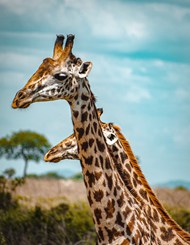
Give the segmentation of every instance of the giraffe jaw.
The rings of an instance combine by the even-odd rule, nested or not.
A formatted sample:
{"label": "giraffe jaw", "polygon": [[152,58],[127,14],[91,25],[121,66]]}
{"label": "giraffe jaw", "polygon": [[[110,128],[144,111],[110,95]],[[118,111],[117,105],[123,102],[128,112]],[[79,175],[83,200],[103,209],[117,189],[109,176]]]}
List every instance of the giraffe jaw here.
{"label": "giraffe jaw", "polygon": [[30,105],[30,103],[26,103],[22,105],[18,108],[25,109],[23,108],[28,108]]}
{"label": "giraffe jaw", "polygon": [[[46,96],[41,95],[38,91],[38,93],[34,93],[32,94],[19,91],[16,95],[12,103],[12,108],[15,109],[19,108],[20,109],[24,109],[30,106],[30,104],[37,102],[46,101],[48,101],[48,97]],[[22,96],[19,95],[22,93]]]}
{"label": "giraffe jaw", "polygon": [[44,157],[44,161],[47,162],[51,162],[56,163],[62,160],[60,157],[54,158],[47,158],[49,157],[45,155]]}
{"label": "giraffe jaw", "polygon": [[52,156],[47,153],[44,157],[44,161],[46,162],[50,162],[57,163],[65,159],[74,160],[78,159],[78,155],[74,156],[76,155],[71,156],[73,155],[68,155],[54,156],[54,155]]}

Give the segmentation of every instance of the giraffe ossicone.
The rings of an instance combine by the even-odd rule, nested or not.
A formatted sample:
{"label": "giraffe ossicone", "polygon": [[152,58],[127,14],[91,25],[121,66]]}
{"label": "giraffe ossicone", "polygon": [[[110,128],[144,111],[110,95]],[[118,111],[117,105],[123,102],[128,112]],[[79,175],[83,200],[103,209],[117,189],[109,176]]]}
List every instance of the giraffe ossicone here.
{"label": "giraffe ossicone", "polygon": [[[92,62],[82,62],[81,58],[76,58],[72,53],[74,35],[68,35],[64,49],[62,49],[63,42],[63,38],[57,37],[54,48],[53,58],[46,58],[34,74],[20,91],[16,95],[12,104],[12,108],[25,108],[34,102],[49,101],[60,99],[66,100],[70,106],[74,131],[78,147],[78,155],[81,163],[83,176],[86,187],[88,200],[92,211],[96,231],[98,239],[98,244],[104,245],[108,244],[112,245],[121,244],[159,244],[163,245],[168,244],[189,244],[190,239],[189,235],[182,231],[167,215],[163,215],[164,210],[158,211],[155,204],[150,202],[150,197],[145,187],[142,186],[142,177],[140,172],[138,177],[137,172],[132,170],[133,166],[129,161],[126,153],[123,151],[119,141],[109,145],[106,142],[98,116],[95,104],[95,98],[92,92],[87,78],[92,67]],[[124,172],[123,170],[123,164],[127,164]],[[119,151],[115,146],[117,143],[119,147]]]}

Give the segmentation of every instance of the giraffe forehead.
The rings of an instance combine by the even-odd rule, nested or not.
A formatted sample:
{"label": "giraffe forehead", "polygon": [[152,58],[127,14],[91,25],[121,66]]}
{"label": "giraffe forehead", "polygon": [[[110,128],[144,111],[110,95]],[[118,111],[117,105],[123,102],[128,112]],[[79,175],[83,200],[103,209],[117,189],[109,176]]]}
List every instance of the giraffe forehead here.
{"label": "giraffe forehead", "polygon": [[51,76],[57,73],[71,73],[76,74],[79,69],[82,63],[82,60],[79,58],[77,58],[73,55],[71,55],[71,56],[64,60],[65,59],[57,59],[55,60],[51,58],[45,58],[42,63],[37,70],[32,76],[29,80],[25,86],[26,87],[33,85],[47,79],[49,75],[50,76]]}
{"label": "giraffe forehead", "polygon": [[80,61],[79,63],[78,63],[73,60],[69,60],[69,59],[64,62],[61,62],[57,60],[54,60],[50,58],[46,58],[35,73],[31,77],[26,85],[26,86],[31,85],[37,82],[43,81],[43,80],[47,79],[48,76],[52,76],[56,74],[57,73],[66,73],[75,74],[79,69],[81,65]]}
{"label": "giraffe forehead", "polygon": [[26,86],[31,85],[37,82],[41,81],[48,76],[53,74],[53,72],[55,69],[56,68],[52,65],[47,64],[43,63],[42,63],[35,73],[32,76],[27,83]]}

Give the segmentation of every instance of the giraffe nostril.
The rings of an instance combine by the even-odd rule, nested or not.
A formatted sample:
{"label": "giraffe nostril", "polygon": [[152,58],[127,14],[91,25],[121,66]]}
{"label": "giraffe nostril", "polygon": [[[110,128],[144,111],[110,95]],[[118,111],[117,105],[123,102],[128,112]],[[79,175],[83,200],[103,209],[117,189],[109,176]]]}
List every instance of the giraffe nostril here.
{"label": "giraffe nostril", "polygon": [[51,149],[49,155],[57,153],[58,151],[56,148],[54,149],[55,148]]}
{"label": "giraffe nostril", "polygon": [[18,92],[17,96],[20,100],[21,99],[24,97],[24,94],[21,90],[20,92]]}

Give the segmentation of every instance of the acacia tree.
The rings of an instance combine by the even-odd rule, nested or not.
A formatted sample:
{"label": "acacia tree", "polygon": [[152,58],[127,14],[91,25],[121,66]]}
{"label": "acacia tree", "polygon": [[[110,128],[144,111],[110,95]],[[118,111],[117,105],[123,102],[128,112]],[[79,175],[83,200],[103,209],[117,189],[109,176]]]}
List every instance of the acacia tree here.
{"label": "acacia tree", "polygon": [[46,138],[42,135],[35,132],[29,131],[21,131],[14,133],[10,136],[7,136],[0,139],[0,157],[4,157],[8,159],[23,159],[25,164],[24,165],[23,177],[26,177],[28,162],[31,161],[39,162],[50,147],[50,144]]}

